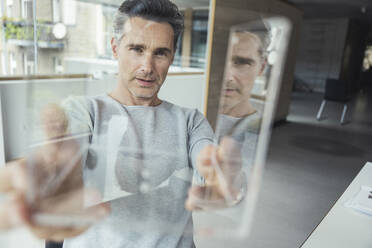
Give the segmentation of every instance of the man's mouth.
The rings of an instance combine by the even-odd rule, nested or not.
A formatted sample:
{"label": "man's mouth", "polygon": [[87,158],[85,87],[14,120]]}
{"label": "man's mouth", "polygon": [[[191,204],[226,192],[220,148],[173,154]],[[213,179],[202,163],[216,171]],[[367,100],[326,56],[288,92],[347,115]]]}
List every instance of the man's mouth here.
{"label": "man's mouth", "polygon": [[229,96],[235,93],[238,93],[239,92],[238,89],[234,88],[225,88],[224,90],[224,94],[225,96]]}
{"label": "man's mouth", "polygon": [[142,86],[148,87],[153,85],[155,83],[155,79],[150,79],[140,78],[136,78],[136,81]]}

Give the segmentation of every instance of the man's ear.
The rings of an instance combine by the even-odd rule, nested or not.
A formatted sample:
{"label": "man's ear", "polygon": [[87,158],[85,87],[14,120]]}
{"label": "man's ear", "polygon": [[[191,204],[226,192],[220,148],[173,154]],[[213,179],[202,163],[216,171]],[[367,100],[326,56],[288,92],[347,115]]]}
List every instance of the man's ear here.
{"label": "man's ear", "polygon": [[264,71],[267,64],[267,59],[264,59],[264,60],[261,66],[260,70],[259,75],[263,75],[262,74]]}
{"label": "man's ear", "polygon": [[113,36],[111,40],[111,45],[112,51],[114,58],[116,58],[117,60],[118,56],[117,50],[118,48],[118,43],[117,41]]}
{"label": "man's ear", "polygon": [[175,51],[174,51],[171,59],[171,63],[169,64],[173,64],[175,56]]}

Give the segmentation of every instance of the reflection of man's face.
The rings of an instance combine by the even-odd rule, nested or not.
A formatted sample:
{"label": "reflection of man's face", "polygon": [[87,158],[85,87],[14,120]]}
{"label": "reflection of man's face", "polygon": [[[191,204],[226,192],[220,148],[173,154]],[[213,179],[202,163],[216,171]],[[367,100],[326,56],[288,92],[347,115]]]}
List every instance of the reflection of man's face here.
{"label": "reflection of man's face", "polygon": [[232,111],[233,108],[245,108],[247,102],[249,105],[249,100],[254,83],[256,79],[262,72],[265,66],[265,62],[260,52],[262,45],[260,38],[253,33],[245,32],[237,32],[232,35],[230,55],[225,74],[225,79],[223,87],[223,113],[227,114]]}
{"label": "reflection of man's face", "polygon": [[169,67],[173,61],[174,49],[173,45],[174,33],[170,24],[161,22],[161,23],[148,20],[138,17],[132,17],[124,24],[124,35],[120,42],[112,42],[112,45],[114,57],[118,59],[119,69],[119,83],[121,88],[126,96],[133,99],[153,99],[157,97],[157,94],[166,77]]}
{"label": "reflection of man's face", "polygon": [[372,48],[370,48],[367,53],[367,58],[369,62],[370,65],[372,65]]}

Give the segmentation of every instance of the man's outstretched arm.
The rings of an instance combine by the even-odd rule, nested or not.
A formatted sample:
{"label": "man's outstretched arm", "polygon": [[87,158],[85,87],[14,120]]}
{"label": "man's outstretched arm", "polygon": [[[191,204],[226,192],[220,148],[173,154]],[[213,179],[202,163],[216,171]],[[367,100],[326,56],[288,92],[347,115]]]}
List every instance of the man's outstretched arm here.
{"label": "man's outstretched arm", "polygon": [[[6,194],[5,200],[0,202],[0,230],[7,230],[21,226],[28,226],[33,233],[39,238],[58,241],[68,237],[76,236],[88,229],[91,224],[73,225],[55,225],[56,223],[46,224],[45,217],[56,216],[65,213],[74,214],[78,217],[99,219],[107,215],[109,211],[108,205],[101,204],[86,208],[86,201],[92,200],[94,202],[99,195],[93,190],[83,188],[79,143],[67,132],[68,120],[64,110],[56,105],[49,105],[43,113],[42,118],[46,142],[34,149],[26,158],[7,163],[5,167],[0,169],[0,193]],[[47,180],[51,178],[60,180]]]}
{"label": "man's outstretched arm", "polygon": [[203,210],[224,208],[232,206],[238,203],[243,198],[246,187],[245,175],[242,169],[242,164],[240,150],[240,145],[230,137],[224,137],[219,145],[207,145],[198,155],[196,164],[198,171],[203,177],[205,181],[204,185],[194,185],[190,188],[188,198],[186,201],[185,206],[188,210]]}

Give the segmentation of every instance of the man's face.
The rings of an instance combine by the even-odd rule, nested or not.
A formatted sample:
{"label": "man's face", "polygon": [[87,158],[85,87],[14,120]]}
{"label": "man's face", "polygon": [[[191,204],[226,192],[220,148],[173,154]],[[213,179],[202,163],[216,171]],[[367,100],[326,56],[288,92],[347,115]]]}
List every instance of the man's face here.
{"label": "man's face", "polygon": [[114,57],[118,59],[119,71],[119,79],[120,87],[131,97],[137,99],[145,99],[150,100],[156,98],[158,92],[166,77],[169,67],[173,61],[174,53],[173,41],[174,37],[174,33],[170,24],[163,22],[156,22],[137,17],[129,18],[124,27],[123,38],[119,41],[113,39],[111,43]]}
{"label": "man's face", "polygon": [[232,108],[245,101],[249,100],[252,88],[257,77],[262,73],[265,66],[265,62],[259,51],[262,45],[259,37],[251,33],[245,32],[239,32],[233,34],[231,42],[232,46],[230,51],[230,55],[225,74],[225,78],[223,86],[223,95],[222,93],[224,107],[228,108]]}

